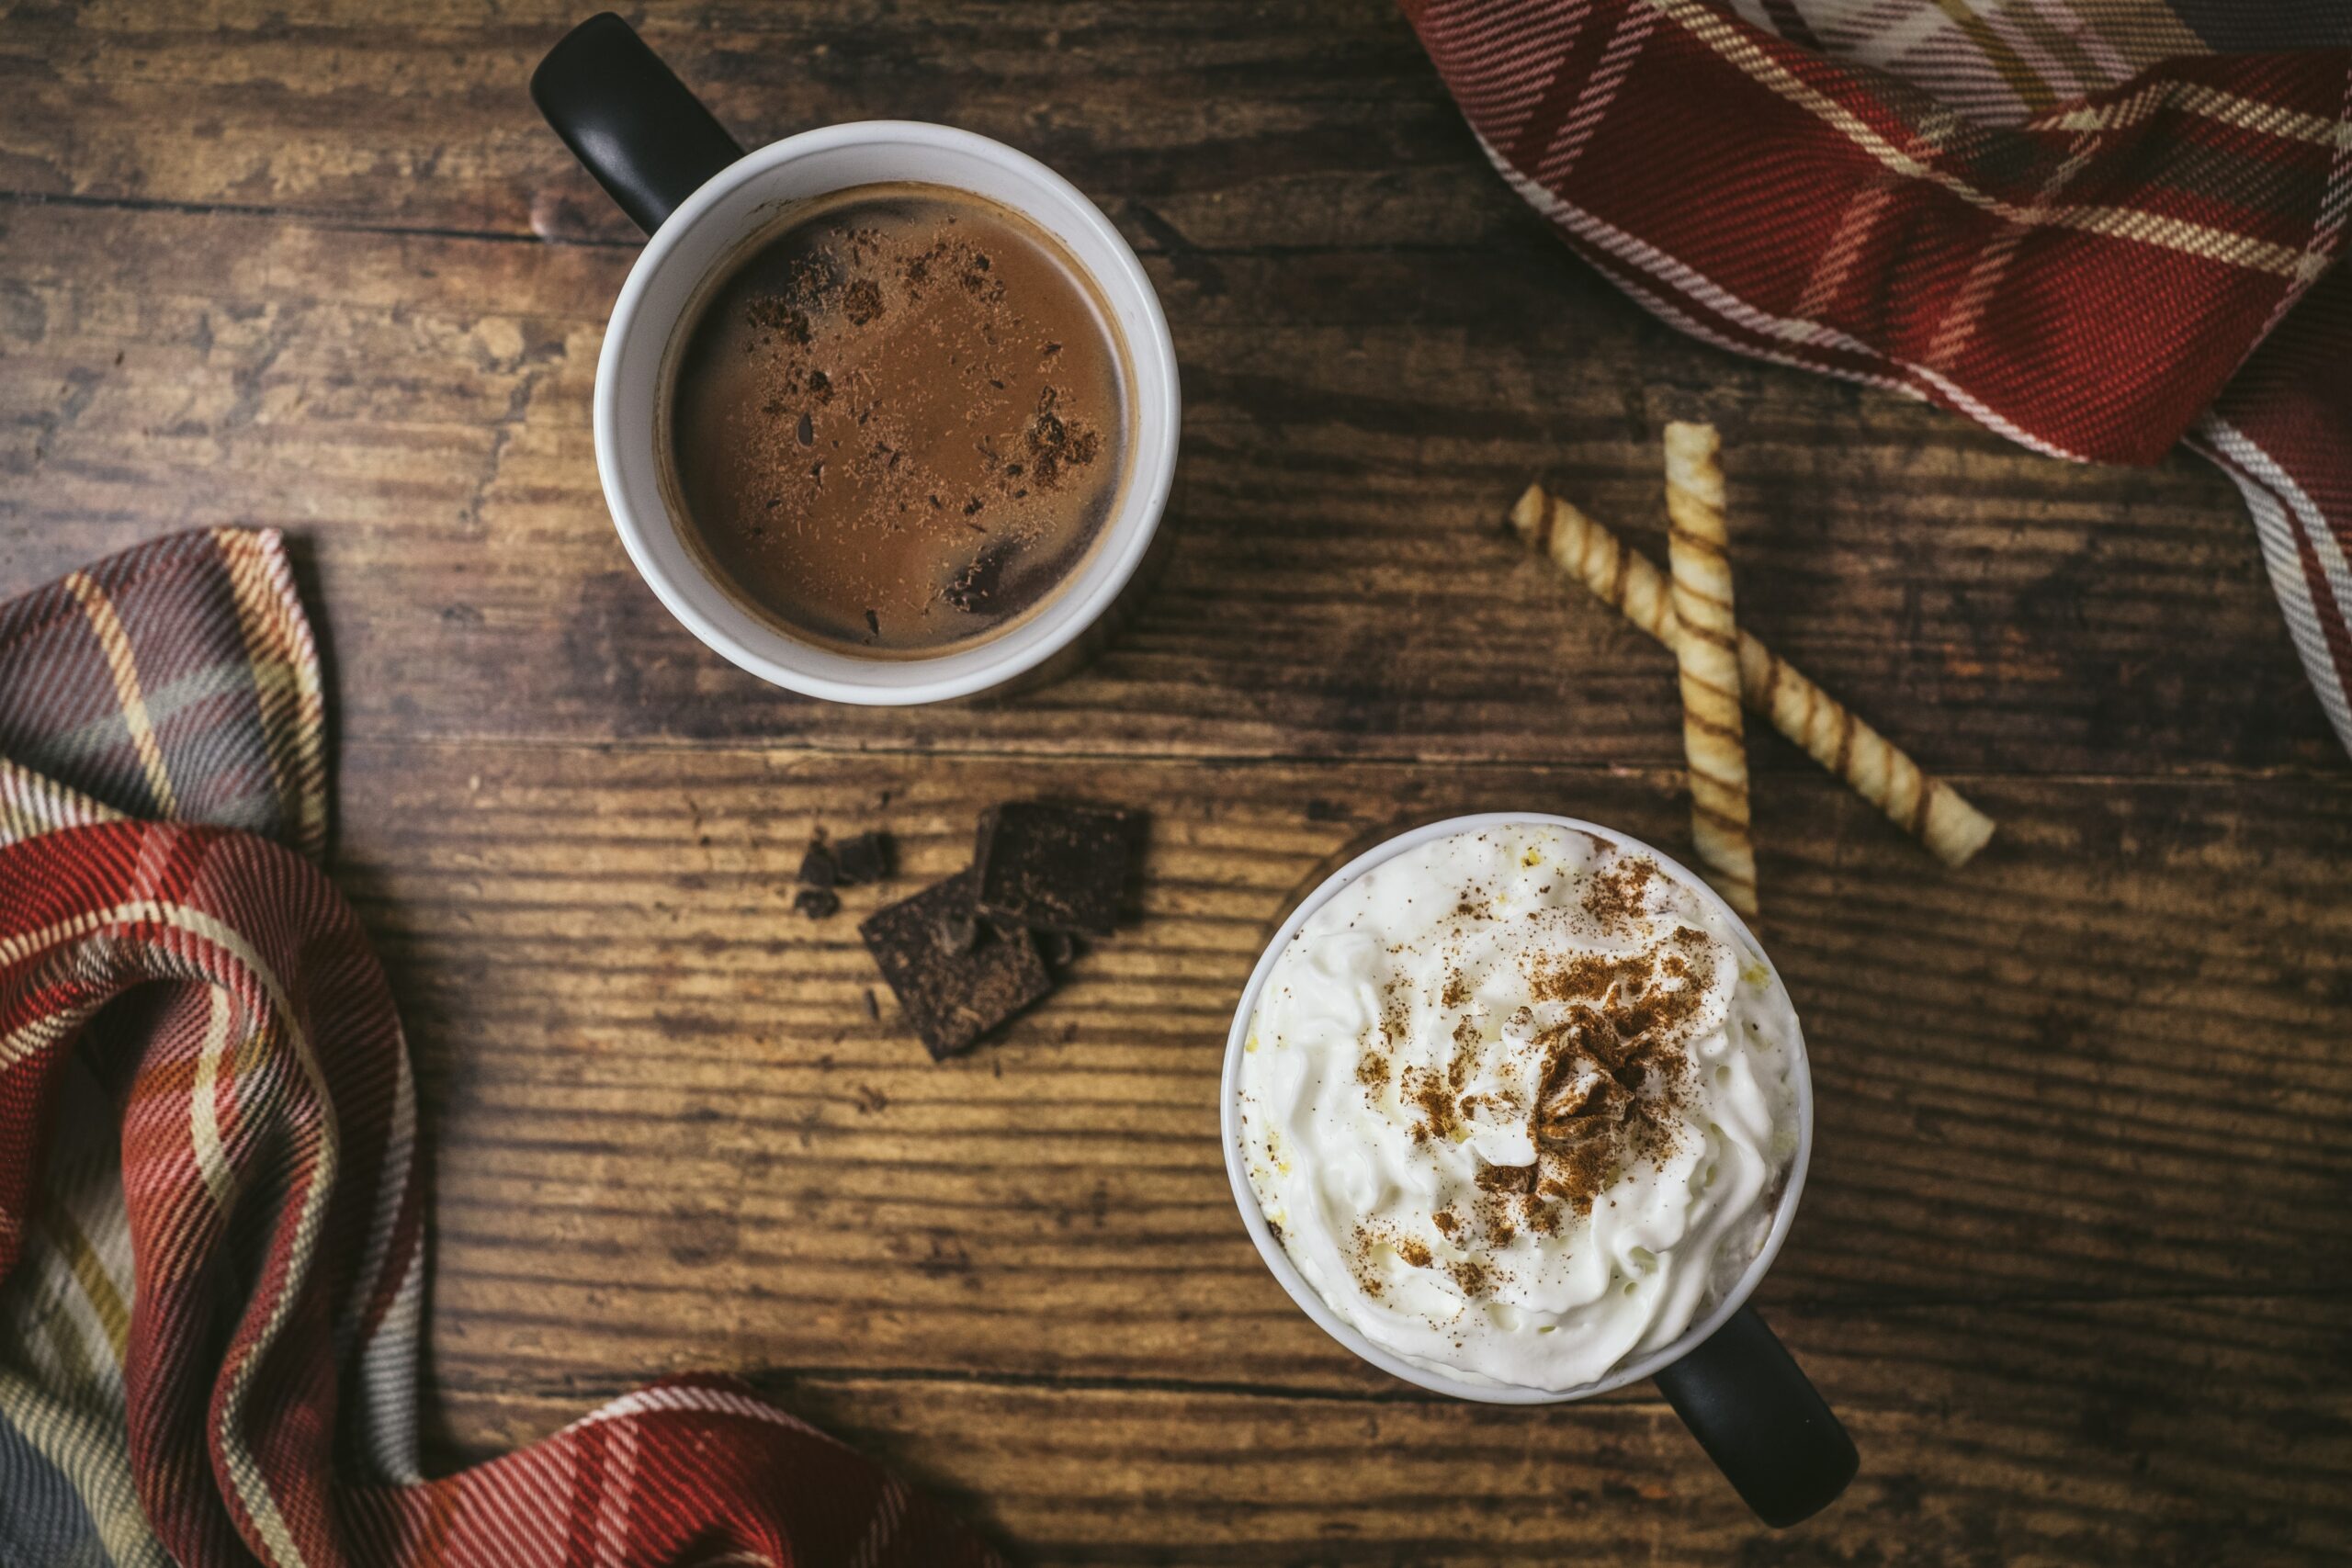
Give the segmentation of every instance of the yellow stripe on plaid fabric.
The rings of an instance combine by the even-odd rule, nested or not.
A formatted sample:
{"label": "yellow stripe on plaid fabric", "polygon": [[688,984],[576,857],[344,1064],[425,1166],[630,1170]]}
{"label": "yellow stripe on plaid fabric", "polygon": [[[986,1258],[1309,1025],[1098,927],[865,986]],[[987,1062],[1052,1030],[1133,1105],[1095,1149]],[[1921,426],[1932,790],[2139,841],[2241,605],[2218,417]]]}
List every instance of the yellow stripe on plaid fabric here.
{"label": "yellow stripe on plaid fabric", "polygon": [[75,1284],[89,1303],[116,1365],[120,1363],[126,1351],[130,1321],[129,1305],[101,1261],[92,1243],[66,1205],[51,1202],[42,1206],[35,1225],[66,1265]]}
{"label": "yellow stripe on plaid fabric", "polygon": [[2049,85],[1965,0],[1934,0],[1938,6],[2030,110],[2047,108],[2057,97]]}
{"label": "yellow stripe on plaid fabric", "polygon": [[150,1530],[132,1479],[127,1439],[117,1416],[79,1408],[17,1373],[0,1368],[0,1417],[74,1489],[113,1568],[173,1568],[169,1558]]}
{"label": "yellow stripe on plaid fabric", "polygon": [[277,536],[232,528],[215,528],[210,535],[222,558],[237,607],[237,620],[260,710],[263,740],[291,843],[314,858],[324,851],[326,786],[323,750],[323,695],[314,650],[297,629],[305,626]]}
{"label": "yellow stripe on plaid fabric", "polygon": [[128,634],[103,590],[85,574],[77,570],[65,580],[90,623],[107,664],[134,750],[146,774],[150,794],[160,815],[170,818],[178,813],[168,774],[146,705]]}
{"label": "yellow stripe on plaid fabric", "polygon": [[13,843],[61,829],[124,819],[119,812],[5,758],[0,758],[0,844]]}
{"label": "yellow stripe on plaid fabric", "polygon": [[227,1469],[273,1568],[304,1568],[305,1561],[243,1432],[252,1376],[277,1339],[296,1303],[304,1296],[311,1267],[317,1256],[322,1218],[340,1175],[341,1147],[335,1111],[322,1067],[283,985],[243,935],[210,914],[184,905],[146,903],[133,918],[151,919],[199,938],[222,951],[266,991],[279,1029],[303,1075],[321,1122],[312,1170],[293,1230],[293,1256],[285,1279],[248,1353],[228,1366],[230,1386],[218,1438]]}
{"label": "yellow stripe on plaid fabric", "polygon": [[[305,1561],[242,1430],[253,1375],[280,1335],[315,1260],[326,1205],[338,1179],[342,1150],[335,1112],[320,1063],[284,987],[243,935],[204,910],[175,903],[135,899],[0,940],[0,968],[112,924],[154,922],[190,934],[218,948],[265,992],[322,1121],[315,1162],[293,1230],[293,1255],[288,1271],[252,1346],[226,1368],[230,1384],[219,1439],[228,1474],[273,1568],[304,1568]],[[0,1041],[0,1068],[21,1058],[82,1021],[62,1012],[50,1014]]]}
{"label": "yellow stripe on plaid fabric", "polygon": [[1699,0],[1642,0],[1770,91],[1812,114],[1895,173],[1934,185],[1974,207],[2013,222],[2036,222],[2123,239],[2222,264],[2292,278],[2302,277],[2310,263],[2304,252],[2240,233],[2140,210],[2103,206],[2065,207],[2038,214],[1990,195],[1949,172],[1914,158],[1850,110],[1784,69],[1728,19]]}

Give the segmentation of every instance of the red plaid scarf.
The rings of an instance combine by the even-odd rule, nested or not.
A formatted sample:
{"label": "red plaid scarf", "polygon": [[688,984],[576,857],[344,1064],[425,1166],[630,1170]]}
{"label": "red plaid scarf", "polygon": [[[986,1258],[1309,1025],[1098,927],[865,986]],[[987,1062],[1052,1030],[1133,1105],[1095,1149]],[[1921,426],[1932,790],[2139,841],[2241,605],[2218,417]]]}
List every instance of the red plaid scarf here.
{"label": "red plaid scarf", "polygon": [[391,1000],[356,919],[314,864],[327,826],[321,682],[314,649],[277,535],[216,529],[139,547],[0,609],[0,1563],[201,1568],[440,1564],[508,1568],[735,1562],[805,1568],[929,1568],[994,1561],[944,1512],[846,1449],[723,1379],[674,1379],[611,1404],[534,1447],[438,1482],[420,1476],[414,1387],[425,1253],[410,1065]]}
{"label": "red plaid scarf", "polygon": [[2182,440],[2228,471],[2244,493],[2298,649],[2339,737],[2352,742],[2352,279],[2336,267],[2352,183],[2352,7],[2231,0],[1406,0],[1405,9],[1491,159],[1586,260],[1642,305],[1682,331],[1743,353],[1899,390],[1947,406],[2043,453],[2081,460],[2148,464]]}

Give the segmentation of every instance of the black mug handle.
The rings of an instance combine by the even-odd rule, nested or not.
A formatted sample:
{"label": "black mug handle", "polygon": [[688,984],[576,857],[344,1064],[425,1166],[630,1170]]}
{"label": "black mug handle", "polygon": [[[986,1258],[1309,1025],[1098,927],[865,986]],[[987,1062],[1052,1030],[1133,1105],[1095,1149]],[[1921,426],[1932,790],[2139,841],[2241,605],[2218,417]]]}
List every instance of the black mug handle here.
{"label": "black mug handle", "polygon": [[1857,1473],[1859,1460],[1853,1442],[1831,1409],[1767,1325],[1752,1309],[1743,1306],[1713,1335],[1656,1374],[1656,1381],[1672,1407],[1756,1515],[1773,1529],[1785,1529],[1815,1515],[1838,1497]]}
{"label": "black mug handle", "polygon": [[743,150],[622,17],[607,11],[572,28],[545,57],[530,79],[531,96],[557,133],[629,218],[649,234],[710,177],[742,156]]}

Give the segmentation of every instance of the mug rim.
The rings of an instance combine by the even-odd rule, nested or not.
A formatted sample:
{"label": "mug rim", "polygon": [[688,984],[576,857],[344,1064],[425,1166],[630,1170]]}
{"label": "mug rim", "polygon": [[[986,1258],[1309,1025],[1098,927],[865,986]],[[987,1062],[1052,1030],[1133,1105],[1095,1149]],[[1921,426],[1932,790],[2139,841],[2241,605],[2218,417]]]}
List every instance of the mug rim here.
{"label": "mug rim", "polygon": [[1324,879],[1291,913],[1266,945],[1241,995],[1228,1035],[1220,1083],[1220,1135],[1234,1200],[1262,1261],[1294,1302],[1324,1332],[1357,1357],[1406,1382],[1451,1397],[1497,1404],[1551,1404],[1583,1400],[1649,1378],[1698,1348],[1742,1308],[1774,1261],[1792,1225],[1806,1179],[1815,1131],[1815,1099],[1801,1020],[1792,1040],[1798,1143],[1779,1204],[1764,1242],[1734,1287],[1709,1312],[1667,1345],[1621,1362],[1599,1379],[1565,1391],[1465,1381],[1413,1362],[1376,1344],[1342,1317],[1300,1273],[1266,1222],[1242,1152],[1238,1082],[1243,1051],[1261,994],[1275,964],[1310,918],[1348,885],[1386,860],[1436,839],[1495,828],[1539,825],[1579,830],[1617,848],[1646,854],[1725,919],[1785,997],[1788,989],[1772,960],[1742,919],[1705,882],[1672,858],[1634,836],[1580,818],[1548,813],[1505,811],[1454,816],[1408,829],[1369,848]]}
{"label": "mug rim", "polygon": [[[1095,204],[1066,178],[1028,153],[978,133],[923,121],[875,119],[841,122],[798,132],[751,151],[710,177],[669,216],[640,249],[607,319],[593,394],[593,433],[598,476],[609,514],[636,571],[672,615],[706,647],[763,681],[808,696],[857,705],[913,706],[975,694],[1005,683],[1054,658],[1101,620],[1135,576],[1158,533],[1172,487],[1182,425],[1182,399],[1174,344],[1157,293],[1132,248]],[[1067,209],[1110,265],[1108,272],[1091,257],[1072,256],[1114,308],[1130,307],[1145,329],[1141,336],[1114,321],[1137,385],[1136,407],[1151,402],[1143,382],[1168,412],[1157,430],[1137,430],[1126,491],[1095,546],[1104,558],[1099,568],[1073,567],[1072,577],[1097,572],[1081,594],[1074,580],[1043,601],[1032,617],[978,645],[911,657],[859,660],[796,637],[782,627],[762,625],[778,649],[799,649],[871,670],[876,679],[838,676],[792,665],[717,624],[661,560],[648,540],[653,527],[678,529],[667,508],[649,521],[631,503],[621,453],[619,363],[628,344],[645,327],[643,299],[684,236],[743,185],[785,164],[841,148],[895,143],[967,154],[995,164]],[[1068,235],[1030,209],[1016,209],[1074,253]],[[956,669],[925,678],[907,672],[952,662]],[[725,586],[698,572],[723,597]]]}

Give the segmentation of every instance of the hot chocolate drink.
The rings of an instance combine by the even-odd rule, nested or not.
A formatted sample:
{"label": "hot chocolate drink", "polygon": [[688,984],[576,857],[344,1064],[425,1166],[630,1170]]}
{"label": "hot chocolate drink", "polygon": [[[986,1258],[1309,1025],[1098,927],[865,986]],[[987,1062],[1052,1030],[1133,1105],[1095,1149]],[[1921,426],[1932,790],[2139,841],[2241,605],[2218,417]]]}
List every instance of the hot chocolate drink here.
{"label": "hot chocolate drink", "polygon": [[1128,459],[1128,370],[1117,332],[1092,282],[1056,241],[1021,215],[973,195],[933,185],[856,186],[786,210],[706,295],[673,365],[666,438],[687,542],[736,596],[797,636],[870,656],[921,656],[988,637],[1018,622],[1073,573],[1117,505]]}

